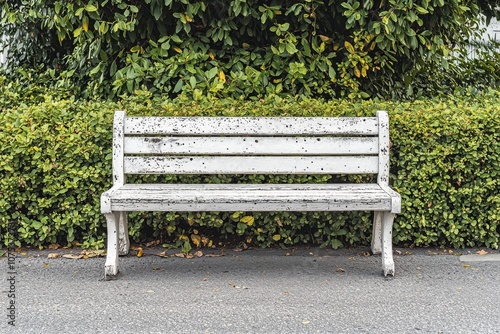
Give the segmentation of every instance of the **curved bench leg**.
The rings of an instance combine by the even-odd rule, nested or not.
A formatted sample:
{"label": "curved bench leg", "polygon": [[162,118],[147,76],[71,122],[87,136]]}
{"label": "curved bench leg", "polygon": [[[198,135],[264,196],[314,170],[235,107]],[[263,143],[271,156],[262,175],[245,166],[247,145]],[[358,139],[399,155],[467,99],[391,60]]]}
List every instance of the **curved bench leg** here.
{"label": "curved bench leg", "polygon": [[382,252],[382,231],[381,229],[383,212],[379,211],[375,211],[374,213],[373,224],[371,247],[372,254],[381,254]]}
{"label": "curved bench leg", "polygon": [[104,279],[110,279],[106,276],[115,276],[118,272],[118,213],[106,213],[105,215],[107,222],[107,254],[106,258],[105,267]]}
{"label": "curved bench leg", "polygon": [[118,213],[118,245],[119,255],[127,255],[129,252],[130,246],[128,228],[128,216],[126,211],[122,211]]}
{"label": "curved bench leg", "polygon": [[395,271],[394,266],[392,244],[392,233],[393,223],[395,215],[390,212],[383,212],[382,225],[382,264],[384,276],[390,275],[394,276]]}

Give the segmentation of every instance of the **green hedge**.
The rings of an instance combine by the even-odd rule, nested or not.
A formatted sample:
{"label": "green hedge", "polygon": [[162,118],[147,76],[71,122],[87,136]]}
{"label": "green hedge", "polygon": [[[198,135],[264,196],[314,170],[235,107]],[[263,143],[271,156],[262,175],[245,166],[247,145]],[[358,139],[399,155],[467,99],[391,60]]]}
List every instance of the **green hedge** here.
{"label": "green hedge", "polygon": [[[105,238],[105,221],[100,212],[99,201],[101,193],[111,186],[111,128],[114,109],[123,109],[133,115],[324,116],[371,116],[379,109],[389,110],[391,126],[391,184],[403,196],[402,214],[395,219],[394,242],[399,245],[482,246],[498,248],[500,227],[500,93],[493,92],[477,97],[451,98],[445,101],[387,102],[364,101],[360,102],[307,100],[299,102],[291,100],[271,99],[257,101],[217,100],[192,101],[180,99],[175,101],[152,100],[147,93],[138,93],[118,103],[96,101],[80,102],[70,98],[58,98],[47,95],[33,103],[24,104],[0,99],[0,228],[1,244],[7,244],[5,237],[9,222],[17,222],[19,229],[18,242],[25,245],[44,246],[54,243],[67,244],[78,241],[85,247],[103,247]],[[287,246],[307,243],[335,248],[355,244],[368,244],[371,236],[371,212],[328,213],[254,213],[250,212],[208,213],[140,213],[131,214],[130,224],[132,239],[137,242],[160,240],[167,245],[188,247],[209,244],[223,240],[267,247],[275,245]],[[329,176],[220,176],[200,176],[188,177],[164,176],[162,182],[262,182],[328,182],[334,180]],[[356,183],[359,177],[339,177]],[[137,177],[138,182],[146,182],[149,178]]]}

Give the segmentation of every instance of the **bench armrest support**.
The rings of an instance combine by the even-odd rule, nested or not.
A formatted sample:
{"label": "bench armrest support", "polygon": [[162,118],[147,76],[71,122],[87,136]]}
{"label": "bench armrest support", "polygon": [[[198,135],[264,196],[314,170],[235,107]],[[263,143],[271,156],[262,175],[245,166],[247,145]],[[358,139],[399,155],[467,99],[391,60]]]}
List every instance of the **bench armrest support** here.
{"label": "bench armrest support", "polygon": [[396,214],[397,214],[401,213],[401,198],[400,194],[393,190],[393,189],[386,185],[380,185],[380,186],[387,194],[391,196],[392,202],[391,209],[391,213]]}
{"label": "bench armrest support", "polygon": [[115,185],[107,191],[102,194],[101,197],[101,213],[103,214],[110,213],[112,212],[111,207],[111,198],[112,194],[122,187],[122,185]]}

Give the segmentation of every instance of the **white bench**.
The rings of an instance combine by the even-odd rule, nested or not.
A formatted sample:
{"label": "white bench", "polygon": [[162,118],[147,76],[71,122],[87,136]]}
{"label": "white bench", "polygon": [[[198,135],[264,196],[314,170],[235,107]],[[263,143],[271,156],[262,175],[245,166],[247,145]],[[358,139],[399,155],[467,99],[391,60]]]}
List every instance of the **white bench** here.
{"label": "white bench", "polygon": [[[129,117],[122,111],[116,111],[113,128],[113,187],[101,195],[101,210],[107,221],[107,256],[105,266],[105,277],[118,274],[118,256],[127,254],[129,250],[127,211],[370,211],[374,211],[373,233],[371,249],[374,254],[382,254],[382,266],[384,275],[394,275],[394,266],[392,254],[392,227],[395,214],[400,213],[401,205],[400,195],[389,187],[389,125],[387,113],[379,110],[376,117],[337,118],[325,117],[242,117]],[[377,183],[357,184],[126,184],[126,174],[377,174]]]}

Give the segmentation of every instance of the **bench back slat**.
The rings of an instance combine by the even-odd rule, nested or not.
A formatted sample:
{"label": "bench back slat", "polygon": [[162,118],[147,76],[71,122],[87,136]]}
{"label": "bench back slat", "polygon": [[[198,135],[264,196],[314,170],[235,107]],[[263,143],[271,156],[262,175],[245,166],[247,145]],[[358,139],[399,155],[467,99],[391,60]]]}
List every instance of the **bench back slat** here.
{"label": "bench back slat", "polygon": [[129,156],[124,158],[125,174],[132,174],[247,174],[374,174],[378,173],[378,156],[337,156],[323,157],[313,156],[309,157],[261,156],[190,156],[168,157],[137,157]]}
{"label": "bench back slat", "polygon": [[356,154],[379,155],[378,137],[126,137],[124,144],[124,154],[162,154],[181,155],[185,154],[192,155],[351,155]]}
{"label": "bench back slat", "polygon": [[377,117],[342,117],[338,118],[328,117],[128,117],[121,111],[116,111],[115,118],[113,140],[113,170],[114,184],[125,184],[125,174],[158,174],[162,173],[175,174],[378,174],[377,182],[387,184],[389,173],[389,136],[387,112],[377,111]]}
{"label": "bench back slat", "polygon": [[245,117],[241,118],[231,117],[127,117],[124,130],[124,134],[190,135],[265,135],[274,136],[303,134],[304,135],[376,135],[379,131],[377,118],[365,117],[345,117],[341,118],[323,117],[314,118],[308,117]]}

